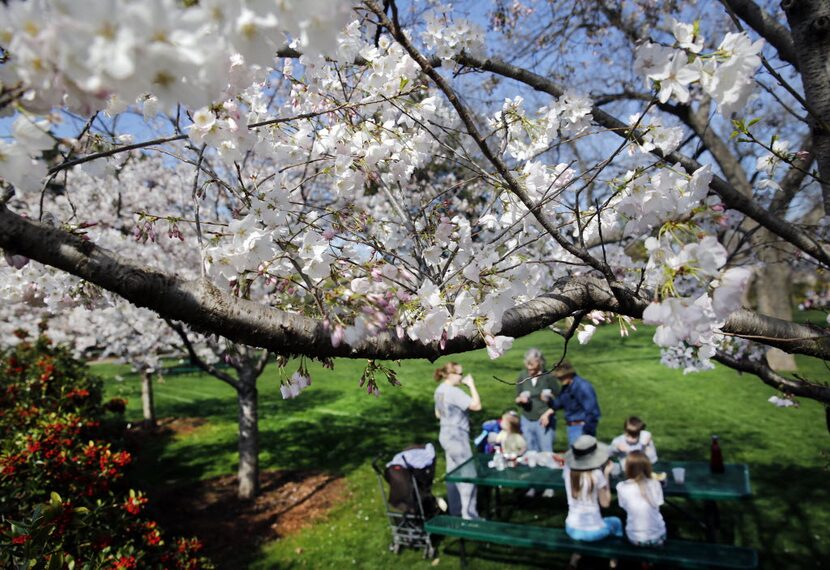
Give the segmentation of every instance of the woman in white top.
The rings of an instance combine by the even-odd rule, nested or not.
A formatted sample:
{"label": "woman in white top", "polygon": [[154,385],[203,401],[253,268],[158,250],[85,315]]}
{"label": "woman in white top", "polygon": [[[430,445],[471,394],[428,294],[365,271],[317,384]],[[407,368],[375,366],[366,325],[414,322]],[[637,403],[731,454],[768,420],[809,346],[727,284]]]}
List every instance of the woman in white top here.
{"label": "woman in white top", "polygon": [[[462,377],[463,370],[460,364],[450,362],[435,371],[434,378],[439,384],[434,394],[435,414],[440,421],[439,441],[445,452],[447,473],[451,471],[473,456],[470,441],[468,411],[481,411],[481,401],[473,379],[469,374]],[[450,515],[461,516],[465,519],[479,519],[477,511],[476,488],[474,484],[469,483],[447,484],[448,499]],[[466,385],[470,391],[469,396],[459,387],[460,383]]]}
{"label": "woman in white top", "polygon": [[627,518],[625,526],[625,534],[630,542],[639,546],[649,546],[662,545],[666,538],[666,526],[659,509],[663,502],[663,493],[661,484],[656,480],[652,479],[652,468],[650,460],[643,451],[633,451],[627,455],[625,467],[626,480],[617,484],[616,488],[619,505],[627,512]]}
{"label": "woman in white top", "polygon": [[[621,520],[617,517],[601,517],[600,507],[610,507],[611,498],[608,479],[612,465],[609,461],[609,453],[607,445],[598,442],[595,437],[588,435],[583,435],[576,439],[565,457],[566,463],[563,473],[568,504],[568,514],[566,520],[566,533],[575,540],[590,541],[602,540],[610,535],[623,536]],[[571,558],[570,567],[576,567],[581,556],[575,553]],[[615,567],[616,561],[612,560],[610,566]]]}

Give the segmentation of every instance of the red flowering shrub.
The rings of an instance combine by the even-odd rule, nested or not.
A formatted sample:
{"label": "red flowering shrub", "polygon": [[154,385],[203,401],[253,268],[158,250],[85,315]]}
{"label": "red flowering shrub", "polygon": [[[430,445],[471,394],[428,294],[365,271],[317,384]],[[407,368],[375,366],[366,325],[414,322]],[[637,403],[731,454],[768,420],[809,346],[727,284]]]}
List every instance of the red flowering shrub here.
{"label": "red flowering shrub", "polygon": [[0,567],[96,568],[119,569],[143,568],[199,569],[211,567],[208,561],[197,554],[202,545],[195,539],[179,539],[166,542],[162,530],[143,512],[148,500],[142,493],[127,489],[124,482],[125,470],[132,460],[130,453],[118,448],[117,433],[123,430],[123,413],[127,402],[119,398],[102,405],[100,380],[90,374],[85,364],[73,358],[67,349],[53,346],[47,337],[41,336],[32,344],[21,334],[22,342],[13,349],[0,353]]}

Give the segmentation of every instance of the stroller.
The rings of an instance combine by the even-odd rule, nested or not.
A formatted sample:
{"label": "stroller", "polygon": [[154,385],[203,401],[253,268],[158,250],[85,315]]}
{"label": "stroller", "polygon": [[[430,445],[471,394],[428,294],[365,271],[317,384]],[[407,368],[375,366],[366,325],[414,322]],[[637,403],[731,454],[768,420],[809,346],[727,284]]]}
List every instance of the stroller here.
{"label": "stroller", "polygon": [[[424,558],[432,559],[435,555],[435,549],[429,536],[424,529],[424,523],[439,511],[438,502],[431,492],[435,473],[435,451],[432,443],[425,446],[413,446],[397,454],[385,466],[381,467],[382,456],[377,457],[372,464],[377,476],[387,516],[392,532],[392,542],[388,548],[397,555],[403,546],[424,549]],[[387,496],[384,480],[389,484],[389,492]]]}

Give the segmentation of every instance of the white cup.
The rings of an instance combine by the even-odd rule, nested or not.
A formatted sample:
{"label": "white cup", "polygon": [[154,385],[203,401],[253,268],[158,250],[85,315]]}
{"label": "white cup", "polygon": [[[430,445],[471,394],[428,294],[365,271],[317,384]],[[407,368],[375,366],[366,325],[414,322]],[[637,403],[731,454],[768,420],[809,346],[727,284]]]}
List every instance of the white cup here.
{"label": "white cup", "polygon": [[527,391],[527,390],[520,393],[520,396],[524,402],[528,402],[530,398],[531,394],[530,391]]}
{"label": "white cup", "polygon": [[552,397],[552,390],[550,389],[543,389],[541,393],[541,395],[544,399],[548,399]]}
{"label": "white cup", "polygon": [[675,482],[676,483],[681,485],[684,484],[685,478],[685,469],[681,467],[672,468],[672,475]]}

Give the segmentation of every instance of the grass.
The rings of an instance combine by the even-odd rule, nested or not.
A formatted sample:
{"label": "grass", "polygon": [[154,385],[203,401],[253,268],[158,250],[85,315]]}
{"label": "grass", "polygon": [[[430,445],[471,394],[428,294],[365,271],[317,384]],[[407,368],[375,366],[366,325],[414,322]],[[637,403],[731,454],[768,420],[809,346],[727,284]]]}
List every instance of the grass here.
{"label": "grass", "polygon": [[[648,329],[623,340],[611,327],[599,330],[589,345],[571,347],[569,357],[579,372],[595,385],[603,413],[598,436],[606,441],[618,434],[626,415],[643,416],[655,438],[660,456],[667,459],[707,460],[711,433],[720,435],[726,461],[749,463],[754,494],[752,501],[721,505],[724,539],[759,550],[764,568],[818,568],[830,558],[830,491],[827,468],[830,442],[822,406],[806,400],[799,408],[778,409],[765,402],[775,392],[753,376],[742,376],[724,368],[690,376],[661,366]],[[433,364],[423,361],[404,362],[400,369],[401,387],[382,386],[381,398],[368,396],[356,386],[364,364],[341,359],[333,372],[312,367],[314,384],[296,400],[284,401],[279,397],[277,369],[269,367],[260,382],[261,466],[266,469],[321,469],[346,476],[349,492],[324,521],[303,531],[265,545],[260,552],[240,553],[239,568],[384,568],[399,564],[414,568],[432,567],[412,550],[397,557],[387,551],[390,536],[370,462],[379,452],[399,450],[411,442],[437,441],[437,423],[432,412]],[[207,417],[208,423],[183,437],[165,441],[145,450],[138,475],[145,487],[193,481],[236,471],[236,408],[233,390],[214,379],[199,375],[169,377],[155,387],[158,416]],[[484,351],[454,357],[477,379],[485,410],[474,415],[473,424],[499,416],[511,403],[515,389],[493,378],[513,379],[520,368],[523,351],[538,345],[554,361],[562,351],[560,338],[545,330],[518,341],[504,358],[491,362]],[[474,544],[475,568],[502,568],[508,560],[513,568],[562,567],[563,557]],[[566,505],[563,496],[531,502],[516,496],[510,520],[563,527]],[[135,376],[119,381],[113,378],[124,370],[114,365],[99,365],[95,369],[107,379],[107,395],[129,398],[128,418],[140,419],[139,384]],[[664,510],[672,535],[703,541],[701,531],[674,511]],[[458,545],[451,540],[442,545],[439,568],[459,568]],[[811,378],[827,379],[827,370],[821,362],[799,358],[801,372]],[[560,421],[556,449],[564,449],[566,437]],[[700,506],[690,502],[687,508],[701,512]],[[442,456],[438,473],[444,473]],[[439,481],[435,492],[444,492]]]}

